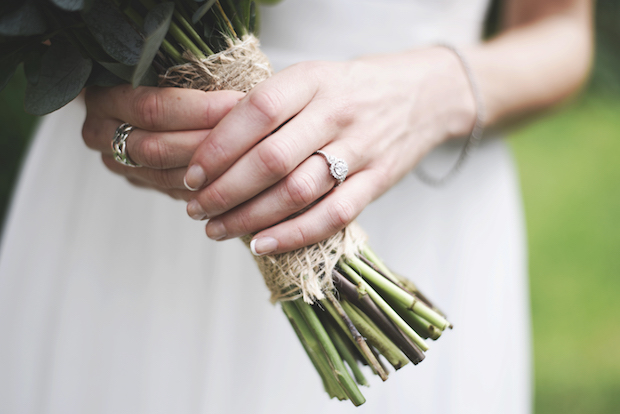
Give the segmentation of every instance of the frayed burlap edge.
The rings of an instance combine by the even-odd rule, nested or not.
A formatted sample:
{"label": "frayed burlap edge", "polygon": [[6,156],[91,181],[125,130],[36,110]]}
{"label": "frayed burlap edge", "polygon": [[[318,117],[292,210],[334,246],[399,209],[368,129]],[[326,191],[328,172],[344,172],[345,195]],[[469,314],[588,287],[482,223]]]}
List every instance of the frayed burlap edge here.
{"label": "frayed burlap edge", "polygon": [[[333,290],[332,271],[341,258],[350,258],[360,252],[362,247],[367,240],[366,234],[357,223],[353,222],[345,228],[327,239],[315,244],[289,252],[275,255],[255,256],[255,260],[271,293],[271,302],[295,300],[302,297],[304,301],[311,304],[325,297],[325,292]],[[242,236],[242,241],[249,247],[253,235]]]}
{"label": "frayed burlap edge", "polygon": [[[367,237],[359,225],[353,223],[331,237],[316,244],[283,254],[254,257],[266,284],[271,293],[271,302],[295,300],[302,297],[304,301],[311,304],[324,298],[327,291],[333,290],[332,271],[341,258],[349,258],[359,252]],[[253,36],[247,36],[242,41],[230,42],[229,49],[200,60],[189,52],[185,52],[184,57],[189,63],[172,67],[164,74],[160,76],[160,87],[169,86],[203,90],[204,91],[233,90],[247,92],[259,83],[272,75],[273,71],[267,58],[260,50],[258,40]],[[249,247],[253,234],[240,238]]]}

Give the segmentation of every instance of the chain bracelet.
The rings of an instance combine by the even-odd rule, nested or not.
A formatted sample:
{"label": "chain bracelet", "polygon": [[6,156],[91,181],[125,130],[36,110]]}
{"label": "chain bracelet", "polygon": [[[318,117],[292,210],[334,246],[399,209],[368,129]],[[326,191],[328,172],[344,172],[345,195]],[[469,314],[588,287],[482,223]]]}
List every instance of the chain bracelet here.
{"label": "chain bracelet", "polygon": [[458,158],[452,168],[442,177],[432,177],[419,166],[415,171],[416,174],[421,181],[433,187],[439,187],[450,181],[462,168],[466,160],[470,155],[471,151],[479,144],[482,138],[484,129],[484,106],[479,87],[476,81],[468,61],[458,48],[449,44],[439,44],[436,46],[440,46],[450,50],[458,57],[465,72],[471,87],[476,107],[476,117],[474,125],[471,132],[460,153]]}

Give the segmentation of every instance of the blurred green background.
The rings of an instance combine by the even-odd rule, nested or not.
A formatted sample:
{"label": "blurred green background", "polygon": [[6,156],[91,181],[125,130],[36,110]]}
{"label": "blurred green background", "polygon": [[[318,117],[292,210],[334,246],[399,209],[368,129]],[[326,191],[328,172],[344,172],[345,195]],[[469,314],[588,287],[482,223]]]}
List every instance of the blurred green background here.
{"label": "blurred green background", "polygon": [[[620,413],[620,302],[617,298],[620,294],[620,0],[598,1],[597,20],[597,56],[592,79],[587,89],[580,97],[509,135],[519,166],[528,226],[535,361],[535,406],[537,414],[587,414]],[[15,76],[0,96],[0,217],[4,217],[10,192],[36,119],[23,113],[21,101],[25,82],[23,76]]]}

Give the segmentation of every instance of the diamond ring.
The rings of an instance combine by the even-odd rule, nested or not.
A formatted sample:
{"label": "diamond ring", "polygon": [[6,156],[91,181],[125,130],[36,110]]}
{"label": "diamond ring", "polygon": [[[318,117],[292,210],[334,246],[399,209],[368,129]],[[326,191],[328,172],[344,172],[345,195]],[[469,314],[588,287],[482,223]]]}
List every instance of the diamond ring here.
{"label": "diamond ring", "polygon": [[346,178],[348,171],[348,165],[345,160],[328,154],[323,151],[319,150],[313,154],[318,154],[324,157],[326,161],[329,166],[330,175],[337,180],[336,186],[342,184]]}
{"label": "diamond ring", "polygon": [[134,128],[133,126],[128,123],[124,123],[116,129],[111,145],[113,152],[114,158],[117,162],[130,167],[140,167],[142,166],[132,161],[127,153],[127,146],[126,141],[129,135]]}

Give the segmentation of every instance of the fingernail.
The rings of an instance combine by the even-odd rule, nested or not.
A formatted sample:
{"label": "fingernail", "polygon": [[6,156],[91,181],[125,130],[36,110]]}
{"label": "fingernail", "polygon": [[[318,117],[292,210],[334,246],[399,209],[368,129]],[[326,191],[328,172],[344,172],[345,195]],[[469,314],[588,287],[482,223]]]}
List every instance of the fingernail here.
{"label": "fingernail", "polygon": [[220,240],[226,237],[227,233],[225,228],[221,220],[217,219],[212,219],[208,224],[206,228],[206,232],[208,237],[214,240]]}
{"label": "fingernail", "polygon": [[206,218],[207,214],[206,213],[200,204],[196,199],[192,199],[187,205],[187,212],[190,217],[195,220],[201,220],[205,218]]}
{"label": "fingernail", "polygon": [[184,178],[184,183],[185,187],[191,191],[196,191],[201,188],[204,184],[206,180],[206,176],[204,171],[200,165],[194,163],[188,170]]}
{"label": "fingernail", "polygon": [[274,251],[278,248],[278,241],[271,237],[262,237],[257,239],[252,240],[250,244],[250,248],[252,252],[255,256],[259,256],[264,255],[270,253]]}

